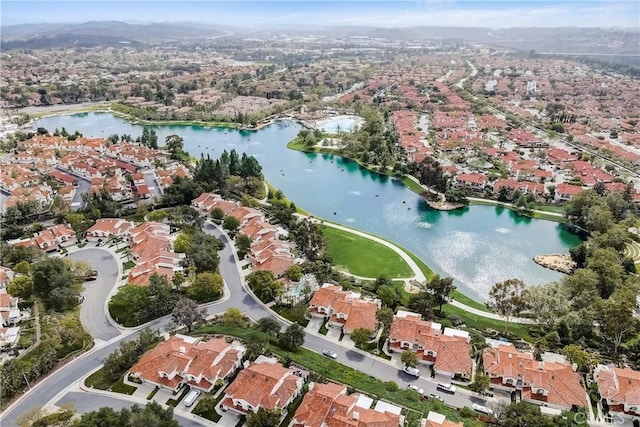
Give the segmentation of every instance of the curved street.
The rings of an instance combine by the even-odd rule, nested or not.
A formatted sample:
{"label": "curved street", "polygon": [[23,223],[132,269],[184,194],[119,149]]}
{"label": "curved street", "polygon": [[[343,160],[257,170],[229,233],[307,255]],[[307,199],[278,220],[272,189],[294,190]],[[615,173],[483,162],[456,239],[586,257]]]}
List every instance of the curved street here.
{"label": "curved street", "polygon": [[[98,341],[93,349],[78,357],[44,378],[19,398],[0,415],[0,425],[15,425],[18,416],[32,408],[44,406],[48,403],[58,404],[73,402],[81,412],[91,411],[105,405],[103,397],[94,398],[90,392],[78,392],[75,384],[93,370],[100,366],[106,356],[118,348],[120,341],[135,339],[141,329],[148,328],[164,329],[171,321],[171,316],[166,316],[139,327],[125,329],[107,341]],[[315,332],[306,331],[304,346],[312,351],[321,352],[325,349],[331,349],[337,353],[339,362],[384,381],[395,381],[402,389],[413,383],[425,390],[426,394],[435,393],[442,396],[449,405],[457,407],[470,406],[474,403],[486,405],[488,399],[460,388],[455,395],[442,394],[436,391],[436,380],[424,376],[416,379],[403,372],[401,366]],[[240,309],[254,320],[264,317],[272,317],[285,327],[290,323],[259,302],[245,289],[236,253],[225,234],[211,223],[206,223],[203,229],[206,233],[220,238],[226,245],[219,253],[220,259],[220,271],[226,283],[226,299],[205,305],[209,316],[221,314],[228,308],[234,307]],[[105,325],[103,329],[102,323],[107,318],[105,313],[107,293],[117,282],[118,277],[106,274],[104,278],[111,277],[112,285],[107,284],[89,292],[93,309],[86,309],[86,324],[91,326],[91,330],[105,337],[114,332]],[[108,264],[102,258],[105,251],[100,249],[100,254],[95,254],[106,269]],[[123,395],[112,395],[112,399],[127,401],[129,396]],[[79,255],[73,258],[84,260],[85,255]],[[180,415],[180,411],[176,410],[176,415]],[[99,297],[105,298],[100,302]]]}
{"label": "curved street", "polygon": [[89,334],[96,339],[106,341],[118,336],[121,332],[111,321],[107,308],[108,297],[120,277],[121,271],[120,264],[109,250],[99,248],[87,248],[69,253],[68,258],[89,263],[98,273],[96,281],[88,281],[84,283],[83,302],[80,313],[81,322]]}

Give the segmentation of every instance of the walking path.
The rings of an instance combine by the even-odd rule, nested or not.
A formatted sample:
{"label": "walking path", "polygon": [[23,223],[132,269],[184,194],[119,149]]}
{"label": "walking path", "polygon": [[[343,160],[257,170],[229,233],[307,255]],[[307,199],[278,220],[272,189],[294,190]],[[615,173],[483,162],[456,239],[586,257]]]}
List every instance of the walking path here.
{"label": "walking path", "polygon": [[[427,281],[426,277],[417,264],[406,252],[397,246],[385,240],[358,230],[328,222],[323,222],[324,225],[331,227],[363,237],[364,237],[386,246],[398,254],[410,267],[414,271],[414,276],[410,278],[396,280],[402,280],[406,283],[413,280],[423,283]],[[506,321],[505,317],[495,313],[483,311],[469,306],[453,299],[448,303],[467,312],[478,316],[500,321]],[[534,320],[526,318],[514,318],[510,320],[511,323],[530,324],[535,324]],[[375,280],[374,278],[365,278],[349,274],[351,276],[357,277],[362,279]],[[312,218],[316,222],[322,222],[318,218]],[[302,217],[303,215],[296,214]]]}

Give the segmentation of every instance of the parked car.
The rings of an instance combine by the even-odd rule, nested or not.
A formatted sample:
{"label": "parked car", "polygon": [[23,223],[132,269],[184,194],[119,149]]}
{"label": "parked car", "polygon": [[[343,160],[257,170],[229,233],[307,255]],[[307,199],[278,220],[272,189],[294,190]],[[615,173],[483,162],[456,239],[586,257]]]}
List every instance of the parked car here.
{"label": "parked car", "polygon": [[191,407],[196,400],[200,395],[202,391],[196,390],[192,390],[192,392],[191,390],[185,399],[184,398],[184,403],[186,407]]}
{"label": "parked car", "polygon": [[97,279],[98,275],[98,271],[94,270],[92,270],[85,276],[84,280],[87,281],[93,281]]}
{"label": "parked car", "polygon": [[437,395],[433,393],[432,392],[429,396],[429,398],[437,400],[444,403],[444,399],[440,396]]}
{"label": "parked car", "polygon": [[485,406],[474,403],[473,405],[472,403],[472,409],[478,412],[488,415],[493,415],[493,411],[489,408]]}
{"label": "parked car", "polygon": [[329,357],[333,359],[337,359],[338,355],[334,352],[332,350],[326,349],[322,352],[323,355]]}
{"label": "parked car", "polygon": [[420,375],[420,370],[416,368],[408,366],[405,366],[403,370],[406,373],[415,377],[419,377]]}
{"label": "parked car", "polygon": [[457,389],[456,386],[449,383],[438,383],[437,385],[437,389],[448,393],[453,394],[455,393]]}
{"label": "parked car", "polygon": [[423,389],[418,387],[417,385],[412,384],[408,386],[408,388],[417,392],[422,396],[424,394],[424,390]]}

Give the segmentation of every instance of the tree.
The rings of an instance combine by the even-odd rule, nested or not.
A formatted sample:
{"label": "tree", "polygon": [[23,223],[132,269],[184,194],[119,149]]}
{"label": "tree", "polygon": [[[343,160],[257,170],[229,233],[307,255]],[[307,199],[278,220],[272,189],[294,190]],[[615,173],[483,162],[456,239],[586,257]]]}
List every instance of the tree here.
{"label": "tree", "polygon": [[446,304],[451,299],[450,294],[457,288],[453,283],[453,278],[450,277],[442,278],[438,275],[431,280],[427,283],[426,287],[428,291],[432,294],[434,298],[434,302],[439,306],[439,311],[442,312],[442,305]]}
{"label": "tree", "polygon": [[227,215],[224,220],[222,225],[224,229],[228,231],[231,234],[235,234],[235,233],[238,229],[240,226],[240,222],[237,218],[233,217],[235,216]]}
{"label": "tree", "polygon": [[30,276],[22,275],[21,276],[17,276],[13,279],[11,281],[7,287],[7,292],[12,295],[24,299],[28,298],[32,295],[33,291],[33,282]]}
{"label": "tree", "polygon": [[276,335],[280,332],[281,324],[274,319],[270,317],[265,317],[259,319],[256,324],[257,329],[270,335]]}
{"label": "tree", "polygon": [[304,331],[302,327],[297,323],[293,323],[284,332],[280,334],[278,341],[279,345],[283,348],[292,351],[294,351],[304,343]]}
{"label": "tree", "polygon": [[15,273],[24,275],[31,274],[31,265],[29,262],[25,261],[21,261],[12,268]]}
{"label": "tree", "polygon": [[587,261],[587,268],[591,270],[597,274],[598,278],[597,290],[601,298],[606,299],[610,297],[616,289],[622,282],[625,274],[615,249],[611,248],[595,248],[592,252]]}
{"label": "tree", "polygon": [[523,295],[528,307],[534,315],[539,325],[545,326],[549,329],[553,328],[558,320],[569,308],[569,300],[565,288],[558,283],[554,282],[545,285],[535,286],[531,286],[527,288]]}
{"label": "tree", "polygon": [[384,285],[379,288],[377,292],[378,297],[379,297],[383,304],[391,308],[395,308],[399,300],[399,296],[394,287],[388,285]]}
{"label": "tree", "polygon": [[165,148],[169,151],[171,159],[181,160],[184,156],[185,152],[183,151],[184,147],[184,142],[183,138],[179,136],[174,134],[175,135],[170,135],[165,138]]}
{"label": "tree", "polygon": [[589,370],[592,365],[592,358],[590,353],[583,350],[579,345],[575,344],[571,344],[566,346],[562,350],[562,352],[567,358],[571,363],[575,363],[578,367],[578,370],[585,373],[589,371]]}
{"label": "tree", "polygon": [[260,270],[251,273],[246,276],[246,281],[250,288],[261,301],[267,303],[273,301],[282,293],[283,289],[282,283],[276,281],[273,272],[266,270]]}
{"label": "tree", "polygon": [[417,354],[410,350],[405,350],[401,355],[401,359],[402,363],[406,366],[412,367],[416,367],[418,363],[418,359]]}
{"label": "tree", "polygon": [[474,382],[470,386],[471,389],[476,392],[481,394],[485,391],[490,388],[490,381],[488,376],[483,373],[479,370],[477,370],[475,375]]}
{"label": "tree", "polygon": [[252,241],[250,237],[242,233],[238,233],[235,239],[236,248],[240,259],[244,258],[244,257],[251,247]]}
{"label": "tree", "polygon": [[382,324],[385,331],[388,331],[392,324],[394,319],[394,313],[392,309],[388,307],[381,307],[376,313],[376,318],[380,324]]}
{"label": "tree", "polygon": [[597,308],[597,312],[601,328],[603,334],[613,345],[613,356],[617,357],[619,347],[624,337],[633,331],[638,329],[638,320],[633,316],[636,300],[637,292],[627,291],[621,289],[615,293],[608,299],[599,301]]}
{"label": "tree", "polygon": [[228,308],[223,314],[221,318],[221,322],[225,325],[232,326],[245,326],[248,322],[248,320],[244,313],[238,308]]}
{"label": "tree", "polygon": [[122,427],[144,427],[148,426],[159,427],[179,427],[179,422],[173,419],[173,408],[169,407],[165,410],[158,402],[151,401],[143,408],[136,404],[129,408],[123,408],[119,412],[109,407],[104,407],[97,410],[83,414],[79,421],[74,425],[77,427],[94,427],[99,426]]}
{"label": "tree", "polygon": [[511,279],[494,284],[489,293],[489,301],[488,306],[495,310],[505,318],[505,333],[508,332],[509,323],[512,318],[520,314],[526,307],[526,301],[523,297],[525,286],[524,282],[518,279]]}
{"label": "tree", "polygon": [[285,273],[285,276],[289,279],[294,282],[299,282],[302,278],[302,271],[300,265],[296,264],[294,264],[294,265],[288,268]]}
{"label": "tree", "polygon": [[363,348],[369,341],[372,333],[369,329],[363,328],[356,328],[350,335],[351,340],[353,341],[357,348]]}
{"label": "tree", "polygon": [[174,240],[174,245],[173,250],[177,253],[188,253],[190,249],[191,239],[189,235],[183,232],[181,232],[177,237],[175,241]]}
{"label": "tree", "polygon": [[201,303],[213,301],[221,296],[223,292],[223,280],[220,274],[209,272],[204,272],[202,273],[198,273],[190,286],[186,290],[187,295],[194,300]]}
{"label": "tree", "polygon": [[508,427],[523,427],[527,426],[546,427],[554,427],[556,424],[553,419],[542,414],[537,406],[522,402],[519,402],[511,404],[501,411],[494,411],[494,414],[498,422],[498,425]]}
{"label": "tree", "polygon": [[253,360],[260,355],[264,354],[267,350],[269,341],[268,336],[265,335],[256,331],[250,331],[248,334],[244,344],[246,350],[244,356],[248,359]]}
{"label": "tree", "polygon": [[433,316],[432,308],[436,305],[432,294],[426,291],[422,291],[418,293],[411,296],[409,300],[408,307],[412,311],[419,314],[425,318],[429,318]]}
{"label": "tree", "polygon": [[249,427],[277,427],[280,423],[280,419],[281,415],[280,410],[276,409],[270,410],[260,407],[257,412],[248,414],[250,415],[247,417],[246,426]]}
{"label": "tree", "polygon": [[181,298],[176,304],[171,314],[173,320],[176,325],[183,325],[187,327],[189,333],[190,333],[193,325],[197,323],[205,323],[207,314],[206,309],[200,309],[195,301],[188,298]]}

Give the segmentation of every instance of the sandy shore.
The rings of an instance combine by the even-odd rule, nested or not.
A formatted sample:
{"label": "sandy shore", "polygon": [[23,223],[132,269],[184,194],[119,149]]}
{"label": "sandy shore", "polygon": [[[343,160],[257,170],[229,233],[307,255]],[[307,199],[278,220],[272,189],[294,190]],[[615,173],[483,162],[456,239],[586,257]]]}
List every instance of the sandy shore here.
{"label": "sandy shore", "polygon": [[572,260],[570,255],[566,254],[549,254],[545,255],[540,255],[533,258],[534,262],[544,267],[567,274],[572,274],[576,267],[576,263]]}

